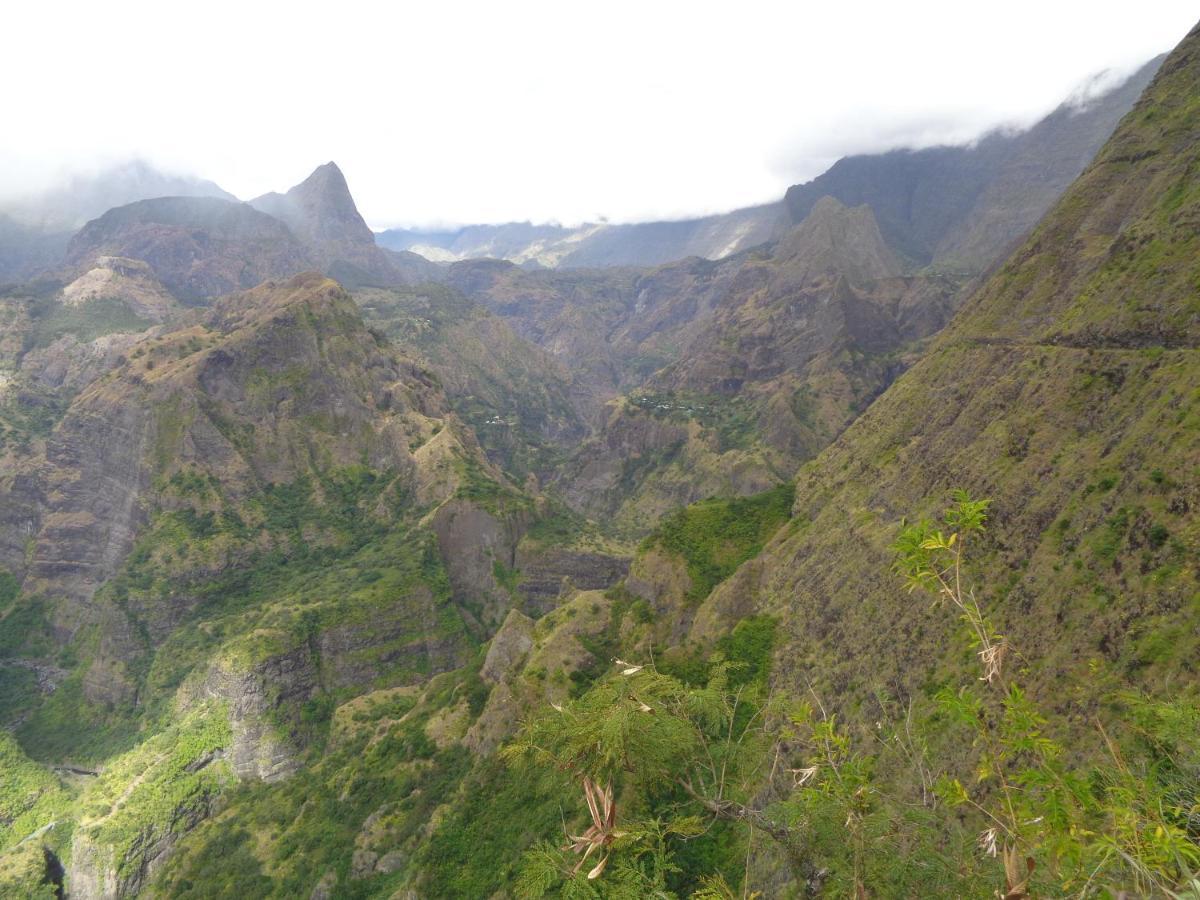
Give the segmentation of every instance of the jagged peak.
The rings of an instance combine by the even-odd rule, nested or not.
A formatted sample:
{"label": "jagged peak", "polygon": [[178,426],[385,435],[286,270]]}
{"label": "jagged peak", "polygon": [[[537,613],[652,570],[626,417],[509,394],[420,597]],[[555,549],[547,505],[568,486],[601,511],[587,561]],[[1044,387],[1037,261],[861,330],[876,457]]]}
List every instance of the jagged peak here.
{"label": "jagged peak", "polygon": [[811,276],[834,271],[854,281],[870,280],[895,276],[904,273],[904,262],[887,244],[883,237],[874,213],[867,204],[850,207],[829,195],[819,199],[803,221],[791,229],[777,245],[774,256],[777,261],[804,268]]}
{"label": "jagged peak", "polygon": [[252,206],[282,220],[296,233],[311,242],[335,240],[374,246],[374,236],[359,212],[343,173],[335,162],[331,161],[317,167],[307,178],[283,194],[272,192],[249,201]]}

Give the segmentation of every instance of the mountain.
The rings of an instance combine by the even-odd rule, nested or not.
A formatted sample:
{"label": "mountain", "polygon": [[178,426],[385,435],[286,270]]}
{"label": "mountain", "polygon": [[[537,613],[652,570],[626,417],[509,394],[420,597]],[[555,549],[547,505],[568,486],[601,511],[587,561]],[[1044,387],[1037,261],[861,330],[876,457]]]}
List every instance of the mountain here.
{"label": "mountain", "polygon": [[306,248],[316,267],[348,283],[365,283],[379,285],[402,283],[406,280],[403,270],[429,272],[428,267],[421,271],[423,260],[414,259],[411,254],[391,254],[376,245],[375,238],[357,209],[344,176],[335,163],[329,162],[317,168],[307,179],[283,194],[269,193],[249,201],[249,205],[285,223]]}
{"label": "mountain", "polygon": [[[404,694],[442,672],[461,669],[515,605],[552,603],[567,567],[584,581],[620,577],[621,561],[594,546],[546,553],[525,533],[555,512],[533,482],[519,487],[487,459],[472,430],[455,416],[433,370],[389,341],[384,328],[426,356],[464,402],[473,392],[531,432],[566,441],[574,412],[541,378],[555,365],[523,347],[504,324],[467,304],[463,317],[428,297],[371,289],[358,298],[376,326],[368,328],[353,297],[333,281],[313,272],[226,296],[170,325],[100,333],[89,288],[123,277],[148,294],[155,285],[146,262],[106,259],[65,292],[55,285],[4,297],[0,397],[0,563],[4,592],[0,599],[0,717],[20,733],[16,758],[106,760],[105,777],[90,785],[80,831],[44,831],[48,860],[68,859],[72,896],[99,897],[140,893],[178,839],[218,809],[220,796],[239,780],[266,784],[287,778],[325,737],[306,724],[329,691],[355,695],[381,687]],[[509,409],[506,377],[543,391],[554,420],[539,416],[536,397]],[[517,559],[540,574],[535,594],[511,584]],[[453,367],[450,347],[466,349],[477,344],[475,365]],[[2,873],[31,871],[16,848],[0,865]],[[0,832],[0,854],[9,851],[8,818]]]}
{"label": "mountain", "polygon": [[789,188],[783,201],[690,220],[628,224],[587,223],[577,227],[523,223],[469,226],[448,231],[386,230],[375,237],[383,247],[412,251],[441,262],[488,257],[555,268],[621,266],[656,266],[689,256],[717,260],[775,240],[804,220],[820,197],[832,196],[849,206],[869,205],[878,219],[886,241],[917,267],[932,264],[959,274],[977,274],[987,269],[1033,226],[1094,155],[1148,83],[1164,57],[1152,59],[1117,86],[1088,99],[1072,98],[1026,131],[995,131],[966,146],[949,146],[846,157],[813,181]]}
{"label": "mountain", "polygon": [[193,302],[257,285],[264,280],[281,278],[316,267],[307,250],[281,221],[241,203],[213,198],[164,197],[135,203],[113,209],[84,226],[69,242],[64,264],[73,271],[88,268],[100,257],[124,257],[145,261],[168,290],[183,301]]}
{"label": "mountain", "polygon": [[0,210],[34,230],[53,233],[71,232],[110,209],[145,199],[160,197],[210,197],[233,201],[237,199],[212,182],[190,176],[167,173],[142,160],[132,160],[94,173],[73,175],[63,183],[38,194],[12,200],[0,206]]}
{"label": "mountain", "polygon": [[[1018,771],[998,805],[1067,786],[1073,803],[1011,821],[1068,842],[1096,839],[1101,864],[1168,838],[1192,857],[1196,708],[1151,705],[1095,735],[1133,688],[1187,702],[1195,684],[1200,426],[1200,26],[1168,58],[1096,156],[1007,260],[986,274],[921,261],[892,234],[932,236],[938,216],[897,223],[874,194],[856,203],[826,192],[772,240],[717,260],[691,257],[654,266],[539,269],[492,258],[413,267],[437,283],[378,283],[405,259],[363,242],[363,223],[335,166],[254,207],[216,198],[160,197],[111,209],[81,229],[57,275],[0,290],[0,895],[114,897],[502,897],[552,891],[631,896],[937,896],[1050,895],[1065,882],[1039,845],[1024,863],[965,796],[988,803],[998,766]],[[955,487],[992,500],[986,532],[970,535],[963,577],[1016,652],[1003,663],[1015,681],[989,688],[950,604],[907,595],[891,568],[901,526],[942,508]],[[988,247],[1030,208],[1016,195],[1007,214],[956,247]],[[1070,888],[1125,889],[1088,861]],[[1026,183],[1015,163],[977,194]]]}
{"label": "mountain", "polygon": [[232,201],[236,199],[209,181],[162,172],[143,161],[135,160],[90,174],[76,174],[61,184],[37,194],[16,197],[0,203],[0,281],[18,282],[55,270],[61,262],[73,233],[86,223],[113,208],[145,199],[167,196],[213,197]]}
{"label": "mountain", "polygon": [[1199,160],[1200,27],[1173,52],[1100,153],[1011,257],[966,304],[925,355],[798,476],[792,527],[711,596],[696,615],[697,631],[715,632],[752,611],[776,615],[784,630],[779,657],[793,661],[779,673],[792,686],[809,684],[844,709],[878,686],[901,695],[943,678],[954,662],[944,651],[945,630],[927,604],[905,600],[887,577],[891,542],[900,519],[929,513],[957,486],[993,501],[991,524],[974,573],[988,614],[1036,664],[1030,676],[1053,703],[1087,704],[1088,698],[1055,697],[1056,678],[1086,672],[1089,659],[1141,684],[1194,671],[1196,572],[1194,568],[1200,373],[1197,284],[1200,273],[1200,197],[1193,175]]}
{"label": "mountain", "polygon": [[375,239],[386,248],[412,251],[440,262],[486,257],[548,267],[655,266],[690,256],[717,259],[770,240],[788,226],[787,211],[778,203],[736,210],[732,212],[688,220],[625,224],[589,223],[576,227],[522,223],[471,226],[449,231],[429,231],[393,229],[379,233]]}
{"label": "mountain", "polygon": [[588,430],[571,397],[571,375],[566,365],[535,345],[521,339],[504,319],[491,313],[456,290],[445,285],[427,284],[413,288],[360,288],[353,295],[368,325],[381,331],[407,356],[421,360],[437,377],[454,411],[473,429],[489,458],[505,471],[522,480],[532,474],[545,481]]}
{"label": "mountain", "polygon": [[[1117,88],[1087,102],[1067,104],[1024,133],[990,135],[977,145],[846,159],[816,181],[788,192],[795,225],[775,233],[768,243],[717,261],[685,260],[651,269],[606,268],[529,271],[485,261],[452,262],[443,278],[512,323],[517,333],[567,362],[574,372],[576,402],[593,426],[593,434],[555,481],[573,507],[641,534],[670,509],[708,496],[748,495],[781,482],[843,430],[922,353],[923,343],[944,325],[974,285],[974,279],[1027,230],[1085,164],[1162,62],[1159,57]],[[948,249],[934,262],[927,247],[935,230]]]}
{"label": "mountain", "polygon": [[331,162],[318,168],[311,177],[284,195],[268,194],[248,204],[206,197],[161,197],[112,209],[83,227],[71,240],[63,262],[69,273],[79,273],[100,257],[120,257],[146,261],[160,281],[179,299],[193,304],[232,291],[250,288],[265,280],[286,278],[307,270],[321,270],[349,285],[395,285],[428,280],[438,274],[436,266],[413,254],[395,253],[379,248],[357,210],[341,171]]}
{"label": "mountain", "polygon": [[567,497],[582,510],[642,531],[671,509],[706,497],[755,494],[789,479],[800,463],[817,454],[919,355],[920,344],[947,322],[961,299],[959,283],[942,277],[905,275],[905,263],[885,243],[869,207],[850,209],[827,197],[786,237],[772,246],[710,265],[726,271],[716,276],[710,311],[691,320],[690,329],[655,337],[686,342],[654,372],[612,404],[606,421],[560,480]]}
{"label": "mountain", "polygon": [[1161,55],[1143,65],[1123,83],[1094,98],[1068,101],[1026,131],[988,133],[969,146],[948,146],[846,157],[811,182],[789,188],[784,201],[793,222],[801,222],[822,197],[831,196],[850,206],[870,205],[889,244],[917,264],[973,274],[984,271],[1026,234],[1094,156],[1147,85],[1165,58]]}

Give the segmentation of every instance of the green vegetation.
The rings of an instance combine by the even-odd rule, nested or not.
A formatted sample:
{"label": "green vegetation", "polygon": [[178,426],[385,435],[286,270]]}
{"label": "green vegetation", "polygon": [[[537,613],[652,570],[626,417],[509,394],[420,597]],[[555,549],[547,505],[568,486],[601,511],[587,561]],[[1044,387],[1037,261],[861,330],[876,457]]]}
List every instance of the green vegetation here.
{"label": "green vegetation", "polygon": [[126,875],[129,867],[139,866],[142,860],[135,851],[152,841],[166,839],[177,828],[183,828],[189,812],[203,814],[214,795],[232,780],[227,765],[217,753],[230,746],[231,736],[227,710],[222,704],[194,710],[129,753],[110,761],[79,799],[82,812],[76,832],[90,842],[111,852],[118,875]]}
{"label": "green vegetation", "polygon": [[[415,708],[408,702],[352,703],[356,710],[304,775],[273,784],[247,783],[226,794],[235,820],[218,818],[202,824],[157,879],[158,889],[170,896],[196,897],[227,896],[246,883],[260,885],[257,897],[286,898],[305,895],[324,877],[336,880],[338,897],[364,898],[390,894],[413,872],[416,859],[432,859],[427,827],[435,810],[457,797],[473,764],[470,752],[454,741],[441,746],[436,738],[443,713],[462,702],[469,722],[481,706],[466,699],[472,692],[473,671],[468,669],[436,677]],[[429,863],[436,872],[425,896],[448,896],[440,886],[465,877],[459,864],[446,858],[442,864]],[[477,827],[472,823],[455,817],[441,821],[437,854],[453,853],[455,829]],[[228,848],[231,857],[226,866],[212,848],[214,843]]]}
{"label": "green vegetation", "polygon": [[643,548],[658,546],[685,559],[691,583],[688,598],[698,603],[743,563],[760,552],[767,541],[790,516],[794,495],[794,485],[784,484],[763,493],[748,497],[702,501],[669,515],[644,542]]}
{"label": "green vegetation", "polygon": [[66,820],[69,816],[71,796],[59,779],[51,772],[28,758],[14,739],[6,732],[0,729],[0,852],[7,849],[50,822]]}
{"label": "green vegetation", "polygon": [[32,327],[27,338],[27,349],[37,349],[47,346],[59,337],[70,334],[85,343],[107,334],[121,332],[141,332],[157,324],[136,315],[122,299],[113,297],[100,297],[79,305],[69,305],[47,299],[34,302],[30,310]]}
{"label": "green vegetation", "polygon": [[34,440],[48,436],[65,412],[71,397],[60,390],[53,390],[40,385],[23,385],[21,391],[9,391],[0,400],[0,451],[15,450],[21,453],[28,453]]}
{"label": "green vegetation", "polygon": [[[1063,739],[1072,730],[1064,718],[1035,703],[1018,684],[1026,659],[992,624],[969,577],[967,550],[981,541],[989,504],[959,493],[941,521],[904,525],[895,543],[897,571],[913,589],[927,589],[965,626],[976,672],[860,735],[843,724],[814,693],[806,700],[762,693],[766,672],[740,685],[722,654],[701,670],[683,665],[684,681],[650,664],[624,664],[577,699],[530,720],[504,754],[513,762],[564,774],[586,794],[591,815],[569,831],[583,836],[566,849],[546,842],[529,851],[516,885],[519,897],[592,896],[596,886],[610,896],[660,894],[690,876],[704,897],[733,897],[754,889],[745,870],[727,864],[735,855],[714,852],[701,861],[682,838],[699,835],[717,823],[770,838],[779,864],[791,867],[793,879],[832,896],[1121,896],[1193,896],[1200,862],[1200,741],[1200,704],[1192,691],[1158,700],[1124,690],[1110,696],[1096,728],[1101,749],[1086,762],[1072,760]],[[731,634],[725,647],[759,657],[771,647],[771,623],[757,622]]]}
{"label": "green vegetation", "polygon": [[417,855],[423,875],[421,895],[432,898],[488,897],[512,883],[519,869],[521,855],[539,837],[556,831],[560,826],[563,804],[573,802],[562,780],[553,773],[509,770],[498,760],[491,758],[482,762],[471,776],[464,781],[448,816],[442,820]]}
{"label": "green vegetation", "polygon": [[444,388],[455,413],[470,426],[490,459],[519,481],[531,473],[554,471],[563,463],[572,438],[583,434],[583,426],[569,396],[567,372],[544,353],[519,340],[506,323],[453,288],[436,284],[426,284],[410,289],[364,289],[354,292],[366,321],[405,354],[421,361],[426,371],[422,374]]}
{"label": "green vegetation", "polygon": [[[682,423],[695,420],[703,427],[717,433],[719,452],[752,447],[758,435],[758,415],[746,399],[719,396],[674,392],[640,392],[628,397],[629,405],[656,418]],[[801,406],[805,406],[805,400],[800,400]]]}
{"label": "green vegetation", "polygon": [[[111,301],[67,309],[49,288],[2,300],[0,436],[9,558],[25,553],[31,593],[0,569],[0,895],[52,897],[55,856],[117,880],[117,892],[163,897],[525,897],[732,900],[739,897],[1200,898],[1200,656],[1196,450],[1200,416],[1196,50],[1194,38],[1060,204],[937,337],[903,344],[890,330],[926,333],[962,296],[920,273],[867,286],[811,265],[801,284],[772,248],[747,255],[749,270],[685,263],[651,274],[525,273],[504,264],[487,300],[577,355],[569,368],[517,338],[506,323],[449,286],[357,292],[369,334],[345,297],[328,292],[263,324],[254,305],[224,300],[210,330],[164,334],[73,399],[22,369],[21,356],[56,339],[145,326]],[[133,404],[148,403],[141,469],[95,465],[85,426],[111,417],[110,452]],[[583,550],[625,554],[618,537],[643,533],[657,519],[626,582],[545,603],[575,561],[592,584],[617,567]],[[458,548],[438,544],[434,503],[452,489],[454,507],[484,509],[501,522],[503,552],[464,515]],[[712,328],[658,289],[703,279]],[[680,355],[653,383],[710,386],[693,393],[636,389],[604,411],[594,407]],[[950,479],[997,498],[995,504],[956,492],[947,511],[928,519]],[[677,508],[683,498],[731,494],[796,476],[796,485]],[[618,429],[592,441],[577,404]],[[525,589],[540,618],[509,615]],[[244,761],[280,780],[233,777]],[[131,553],[116,561],[127,525],[137,532]],[[806,315],[812,299],[833,304],[830,317]],[[599,525],[566,507],[607,510]],[[488,262],[455,270],[487,281]],[[61,561],[43,542],[63,534]]]}
{"label": "green vegetation", "polygon": [[75,671],[48,696],[38,696],[27,709],[29,717],[20,724],[15,733],[28,753],[36,759],[47,761],[69,760],[86,763],[98,762],[112,755],[131,750],[143,736],[138,729],[139,713],[131,699],[114,705],[89,701],[83,690],[83,672]]}

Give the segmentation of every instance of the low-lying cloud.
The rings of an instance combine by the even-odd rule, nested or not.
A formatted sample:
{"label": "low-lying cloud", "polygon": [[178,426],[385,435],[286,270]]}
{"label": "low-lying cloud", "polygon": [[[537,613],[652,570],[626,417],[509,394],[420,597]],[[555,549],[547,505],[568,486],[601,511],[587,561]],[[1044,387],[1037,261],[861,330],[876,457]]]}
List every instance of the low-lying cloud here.
{"label": "low-lying cloud", "polygon": [[336,6],[214,1],[200,7],[129,0],[109,4],[21,5],[8,13],[6,52],[0,56],[0,77],[6,85],[6,138],[0,147],[0,194],[9,198],[57,183],[65,171],[141,156],[169,170],[197,173],[241,197],[287,188],[328,158],[340,163],[367,219],[375,226],[448,222],[644,220],[702,214],[777,199],[788,184],[812,178],[838,157],[850,153],[969,140],[996,126],[1030,124],[1074,91],[1093,91],[1177,42],[1195,22],[1192,4],[1167,0],[1137,4],[1016,0],[1000,7],[947,2],[834,4],[626,2],[585,5],[550,2],[384,5],[348,0]]}

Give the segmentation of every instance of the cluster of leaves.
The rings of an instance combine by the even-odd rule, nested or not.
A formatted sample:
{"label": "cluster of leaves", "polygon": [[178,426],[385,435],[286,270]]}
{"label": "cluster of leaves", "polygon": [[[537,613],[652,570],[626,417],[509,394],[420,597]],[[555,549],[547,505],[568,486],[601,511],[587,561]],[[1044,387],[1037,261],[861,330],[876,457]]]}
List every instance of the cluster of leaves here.
{"label": "cluster of leaves", "polygon": [[[1006,893],[1022,897],[1038,889],[1086,896],[1101,889],[1132,890],[1140,894],[1169,893],[1192,880],[1200,865],[1200,832],[1200,742],[1193,733],[1190,747],[1171,741],[1160,727],[1142,727],[1145,753],[1127,757],[1099,723],[1109,758],[1084,770],[1071,767],[1060,735],[1067,730],[1028,696],[1009,670],[1010,644],[993,625],[964,576],[964,547],[984,530],[989,503],[957,491],[939,526],[924,521],[904,527],[896,543],[896,568],[912,588],[926,588],[955,607],[966,624],[983,673],[975,683],[944,689],[936,697],[943,713],[970,733],[976,761],[971,787],[947,773],[938,780],[937,793],[945,804],[971,812],[981,828],[978,845],[986,855],[1003,859]],[[1121,714],[1115,721],[1127,734],[1135,717],[1152,725],[1170,721],[1196,721],[1200,711],[1186,696],[1161,704],[1127,693],[1118,698]],[[1160,774],[1165,768],[1193,776],[1166,789]]]}
{"label": "cluster of leaves", "polygon": [[[546,841],[529,852],[516,887],[520,896],[537,897],[553,894],[568,897],[673,897],[682,886],[699,887],[701,875],[741,876],[741,860],[729,859],[727,822],[741,815],[758,816],[746,806],[769,761],[770,736],[764,724],[771,711],[761,667],[749,678],[744,667],[717,653],[702,666],[683,665],[693,678],[700,674],[703,683],[692,684],[653,666],[617,662],[617,669],[581,696],[530,720],[502,755],[521,770],[528,765],[554,772],[579,789],[588,785],[605,786],[613,800],[615,828],[598,822],[593,803],[591,841],[603,846],[585,866],[581,861],[589,841],[577,837],[565,848]],[[697,871],[697,866],[717,862],[727,872]]]}

